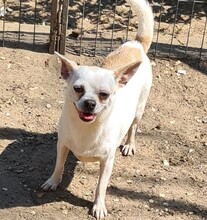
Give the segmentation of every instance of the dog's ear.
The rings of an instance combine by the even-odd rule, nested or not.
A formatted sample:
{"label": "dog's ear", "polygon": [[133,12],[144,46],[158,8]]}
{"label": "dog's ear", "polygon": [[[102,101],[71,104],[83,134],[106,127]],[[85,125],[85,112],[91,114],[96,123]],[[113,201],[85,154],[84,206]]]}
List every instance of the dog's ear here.
{"label": "dog's ear", "polygon": [[60,58],[61,62],[61,74],[62,78],[66,80],[74,71],[77,67],[77,64],[73,61],[69,60],[63,56],[56,52],[54,53]]}
{"label": "dog's ear", "polygon": [[142,62],[138,61],[124,67],[122,67],[120,68],[115,71],[114,75],[119,87],[121,87],[127,84],[127,83],[135,73],[137,68],[138,68],[141,63]]}

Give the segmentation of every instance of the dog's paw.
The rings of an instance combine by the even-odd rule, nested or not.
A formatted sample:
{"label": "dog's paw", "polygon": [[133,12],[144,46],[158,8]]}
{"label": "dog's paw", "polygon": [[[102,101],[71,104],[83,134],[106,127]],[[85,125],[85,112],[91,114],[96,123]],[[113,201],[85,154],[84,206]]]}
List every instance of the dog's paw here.
{"label": "dog's paw", "polygon": [[99,220],[104,218],[107,214],[107,210],[104,203],[94,203],[92,210],[92,214],[95,218]]}
{"label": "dog's paw", "polygon": [[41,189],[45,191],[52,190],[52,191],[56,190],[58,185],[61,181],[61,180],[56,181],[58,180],[56,180],[52,177],[50,177],[41,187]]}
{"label": "dog's paw", "polygon": [[123,155],[126,156],[130,156],[134,154],[135,154],[136,150],[135,146],[131,144],[127,144],[121,147],[123,148],[121,150]]}

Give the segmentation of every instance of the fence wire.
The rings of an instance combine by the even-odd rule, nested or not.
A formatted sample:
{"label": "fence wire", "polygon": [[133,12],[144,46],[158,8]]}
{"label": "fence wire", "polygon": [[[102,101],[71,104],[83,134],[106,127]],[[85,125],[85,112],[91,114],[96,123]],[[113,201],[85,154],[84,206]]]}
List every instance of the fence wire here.
{"label": "fence wire", "polygon": [[[134,39],[138,25],[137,18],[130,6],[123,0],[69,0],[68,15],[68,28],[66,32],[66,52],[80,55],[95,56],[97,55],[102,56],[107,54],[119,46],[124,42]],[[155,28],[153,42],[149,53],[155,56],[174,58],[178,59],[183,58],[207,60],[207,40],[206,36],[207,28],[207,0],[150,0],[154,12]],[[51,4],[54,0],[0,0],[0,46],[11,47],[15,47],[32,50],[44,51],[48,48],[50,28],[51,8]],[[55,0],[61,4],[63,0]],[[57,28],[62,28],[60,23]]]}
{"label": "fence wire", "polygon": [[51,1],[39,0],[34,0],[30,1],[20,0],[17,1],[13,0],[0,0],[0,46],[6,47],[17,48],[32,50],[42,51],[46,51],[49,37],[50,24],[49,19],[50,21],[50,5]]}
{"label": "fence wire", "polygon": [[[94,1],[69,1],[69,10],[67,40],[67,51],[76,54],[84,54],[89,56],[100,55],[104,55],[118,47],[123,42],[133,39],[136,34],[137,24],[136,16],[133,12],[133,9],[123,1],[106,1],[102,0]],[[207,41],[206,37],[207,15],[207,1],[197,0],[177,0],[172,1],[166,0],[157,1],[150,1],[153,9],[155,20],[155,30],[153,42],[150,53],[156,56],[175,58],[207,59]]]}

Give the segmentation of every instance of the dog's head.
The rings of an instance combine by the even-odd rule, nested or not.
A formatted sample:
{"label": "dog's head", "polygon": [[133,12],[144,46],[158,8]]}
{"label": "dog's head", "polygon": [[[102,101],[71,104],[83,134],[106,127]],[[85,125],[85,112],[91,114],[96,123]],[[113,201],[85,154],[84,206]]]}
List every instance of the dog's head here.
{"label": "dog's head", "polygon": [[75,108],[81,120],[87,122],[91,122],[95,121],[96,117],[101,114],[113,104],[113,98],[115,93],[118,88],[124,86],[128,81],[134,74],[136,69],[140,64],[140,62],[137,62],[123,68],[113,71],[93,66],[79,66],[73,61],[67,59],[63,56],[57,53],[56,53],[61,61],[61,74],[62,78],[66,80],[68,86],[67,87],[68,92],[67,93],[69,101],[74,104],[74,108]]}

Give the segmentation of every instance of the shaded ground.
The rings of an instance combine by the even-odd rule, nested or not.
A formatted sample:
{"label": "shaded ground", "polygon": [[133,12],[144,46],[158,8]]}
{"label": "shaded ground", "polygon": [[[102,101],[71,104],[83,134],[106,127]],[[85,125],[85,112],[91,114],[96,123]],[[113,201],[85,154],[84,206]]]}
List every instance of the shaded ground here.
{"label": "shaded ground", "polygon": [[[145,113],[140,125],[141,133],[137,133],[137,154],[131,157],[122,157],[118,149],[113,172],[107,192],[106,203],[109,213],[108,219],[150,219],[194,220],[207,219],[207,207],[206,203],[207,189],[207,138],[206,134],[207,126],[207,76],[197,70],[192,62],[192,68],[179,61],[158,60],[152,61],[154,78],[153,85]],[[68,159],[63,182],[56,192],[44,193],[39,190],[39,186],[49,177],[53,169],[55,161],[55,150],[57,139],[57,124],[63,103],[63,97],[65,84],[59,77],[58,67],[56,58],[47,54],[42,54],[15,49],[1,48],[0,53],[0,119],[0,219],[12,220],[25,219],[93,219],[89,213],[92,203],[98,175],[98,164],[89,163],[85,164],[78,162],[71,154]],[[67,55],[72,59],[81,64],[100,64],[102,57],[91,58]],[[181,70],[186,70],[186,74],[176,74]]]}

